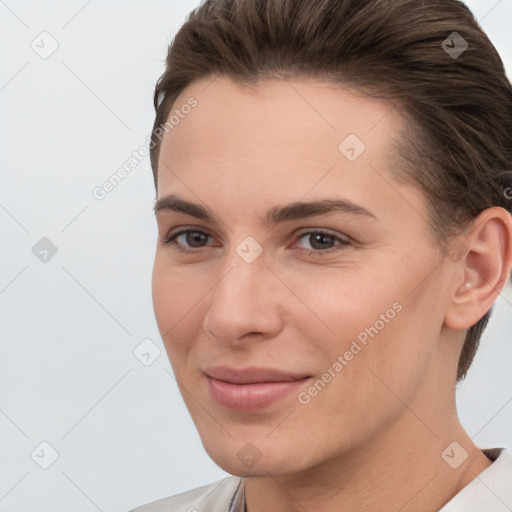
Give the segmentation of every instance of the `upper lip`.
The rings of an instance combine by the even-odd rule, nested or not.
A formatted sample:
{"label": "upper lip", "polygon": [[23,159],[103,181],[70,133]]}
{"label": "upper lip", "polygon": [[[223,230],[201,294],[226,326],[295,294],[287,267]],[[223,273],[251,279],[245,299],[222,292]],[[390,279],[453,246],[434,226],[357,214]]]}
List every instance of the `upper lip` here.
{"label": "upper lip", "polygon": [[206,375],[215,379],[230,383],[239,384],[247,384],[269,382],[290,382],[304,379],[310,376],[305,374],[296,374],[278,369],[259,367],[234,368],[226,366],[218,366],[214,367],[209,367],[203,370]]}

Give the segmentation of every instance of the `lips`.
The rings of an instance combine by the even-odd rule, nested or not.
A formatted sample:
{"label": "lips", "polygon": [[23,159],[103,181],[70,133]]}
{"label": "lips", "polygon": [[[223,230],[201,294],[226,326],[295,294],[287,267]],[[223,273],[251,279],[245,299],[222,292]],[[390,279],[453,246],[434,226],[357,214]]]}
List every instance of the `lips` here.
{"label": "lips", "polygon": [[277,369],[258,367],[250,367],[237,369],[225,366],[209,367],[203,372],[214,379],[235,384],[249,384],[267,382],[290,382],[300,380],[310,376],[306,374],[295,374]]}
{"label": "lips", "polygon": [[240,368],[233,368],[225,366],[209,367],[203,370],[207,377],[209,393],[218,404],[227,409],[238,412],[251,412],[264,409],[301,387],[312,376],[304,374],[292,373],[278,369],[256,367]]}

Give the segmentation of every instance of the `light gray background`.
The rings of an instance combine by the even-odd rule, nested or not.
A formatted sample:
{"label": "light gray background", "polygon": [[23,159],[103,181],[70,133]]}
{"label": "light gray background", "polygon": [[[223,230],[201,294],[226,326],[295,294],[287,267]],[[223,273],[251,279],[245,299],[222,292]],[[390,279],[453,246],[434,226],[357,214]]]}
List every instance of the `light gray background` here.
{"label": "light gray background", "polygon": [[[0,37],[1,47],[0,90],[2,166],[0,172],[0,346],[0,512],[63,512],[126,511],[134,507],[227,476],[208,458],[180,397],[154,320],[151,297],[151,274],[157,227],[152,214],[154,192],[148,156],[102,202],[93,197],[92,190],[107,180],[147,139],[154,117],[152,98],[155,81],[161,73],[168,43],[196,1],[0,1]],[[512,294],[509,287],[498,301],[473,369],[459,390],[459,408],[463,424],[480,447],[512,445]],[[512,0],[468,2],[497,47],[512,76]],[[150,366],[144,366],[134,355],[133,350],[148,337],[162,353]],[[40,238],[47,237],[59,248],[57,254],[44,264],[31,251]],[[31,48],[32,40],[43,51],[51,50],[51,40],[39,34],[46,30],[60,47],[45,60]],[[48,442],[58,453],[58,459],[46,470],[38,465],[50,461],[51,451],[42,442]]]}

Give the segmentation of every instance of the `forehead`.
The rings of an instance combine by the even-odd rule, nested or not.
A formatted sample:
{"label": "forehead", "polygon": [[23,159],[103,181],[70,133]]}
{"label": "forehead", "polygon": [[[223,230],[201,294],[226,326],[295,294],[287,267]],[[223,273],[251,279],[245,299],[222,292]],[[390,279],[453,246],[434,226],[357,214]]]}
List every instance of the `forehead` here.
{"label": "forehead", "polygon": [[372,99],[353,88],[329,82],[324,82],[308,77],[292,80],[264,80],[255,85],[247,85],[222,75],[215,77],[206,77],[189,85],[176,99],[171,115],[179,112],[193,98],[198,104],[187,114],[181,113],[179,121],[164,138],[161,152],[165,153],[170,144],[174,158],[178,159],[191,153],[198,158],[207,153],[209,158],[220,159],[227,157],[263,159],[262,149],[294,159],[300,158],[315,161],[326,161],[341,157],[339,144],[351,135],[356,136],[369,150],[385,152],[389,147],[390,137],[399,127],[400,121],[390,105],[384,101]]}
{"label": "forehead", "polygon": [[[194,82],[184,89],[175,101],[172,113],[181,114],[177,124],[164,137],[161,153],[165,153],[168,145],[172,146],[173,157],[178,158],[194,149],[194,155],[199,157],[215,148],[215,154],[208,157],[219,158],[226,156],[262,157],[260,147],[281,154],[299,155],[315,161],[340,157],[339,144],[349,135],[356,135],[366,146],[375,151],[385,150],[389,143],[389,135],[395,131],[399,122],[396,114],[388,103],[370,98],[355,89],[329,82],[323,82],[307,77],[294,80],[265,80],[254,86],[243,84],[225,76],[210,76]],[[198,104],[192,109],[184,107],[194,99]]]}
{"label": "forehead", "polygon": [[[193,199],[193,195],[206,197],[214,202],[221,199],[234,205],[244,201],[256,204],[263,196],[271,205],[284,199],[283,192],[292,201],[305,195],[314,196],[336,191],[354,202],[385,201],[396,195],[394,189],[383,190],[383,175],[393,167],[392,139],[399,133],[401,119],[388,102],[372,99],[360,92],[333,83],[304,78],[293,80],[265,80],[254,86],[245,85],[223,76],[205,78],[192,83],[178,96],[171,113],[178,121],[164,137],[159,157],[158,195],[179,193]],[[194,108],[182,108],[194,102]]]}

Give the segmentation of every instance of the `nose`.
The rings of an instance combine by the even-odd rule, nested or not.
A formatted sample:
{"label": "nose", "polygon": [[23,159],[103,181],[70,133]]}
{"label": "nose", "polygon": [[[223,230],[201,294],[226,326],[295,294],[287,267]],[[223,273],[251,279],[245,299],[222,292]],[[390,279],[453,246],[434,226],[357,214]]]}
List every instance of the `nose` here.
{"label": "nose", "polygon": [[247,263],[235,253],[224,268],[224,272],[214,288],[211,299],[210,306],[204,319],[204,330],[212,335],[220,342],[227,345],[238,345],[245,340],[270,338],[277,335],[282,328],[283,317],[281,297],[283,293],[282,285],[266,265],[262,254],[255,262]]}

